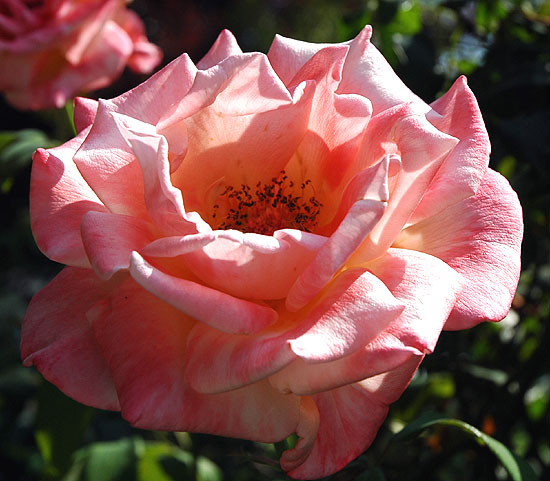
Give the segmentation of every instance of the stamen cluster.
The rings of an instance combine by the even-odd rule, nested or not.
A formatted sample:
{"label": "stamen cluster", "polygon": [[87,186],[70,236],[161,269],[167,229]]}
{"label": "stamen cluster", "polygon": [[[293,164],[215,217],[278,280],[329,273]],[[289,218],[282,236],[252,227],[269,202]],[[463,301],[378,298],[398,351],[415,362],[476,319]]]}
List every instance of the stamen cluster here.
{"label": "stamen cluster", "polygon": [[[246,184],[241,184],[240,190],[230,185],[218,196],[212,216],[215,221],[220,221],[216,228],[221,230],[236,229],[241,231],[270,235],[277,230],[285,228],[292,228],[310,232],[316,227],[317,221],[322,205],[315,197],[313,187],[309,179],[299,184],[289,179],[283,169],[277,177],[271,178],[271,183],[265,184],[260,181],[252,188]],[[308,197],[306,193],[307,188],[313,190],[313,194]]]}

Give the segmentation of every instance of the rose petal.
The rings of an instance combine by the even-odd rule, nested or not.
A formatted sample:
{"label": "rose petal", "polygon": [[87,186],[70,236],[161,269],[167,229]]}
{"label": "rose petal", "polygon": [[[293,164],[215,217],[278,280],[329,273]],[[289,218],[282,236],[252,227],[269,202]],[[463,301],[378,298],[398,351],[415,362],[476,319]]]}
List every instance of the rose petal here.
{"label": "rose petal", "polygon": [[67,267],[46,286],[33,297],[23,320],[22,329],[21,356],[25,366],[35,365],[45,378],[54,384],[66,394],[81,403],[104,409],[119,410],[117,396],[109,370],[96,339],[90,329],[86,313],[97,303],[108,295],[110,285],[100,280],[92,270]]}
{"label": "rose petal", "polygon": [[[302,439],[305,446],[312,446],[311,451],[303,463],[296,467],[292,462],[287,465],[284,452],[281,460],[283,469],[292,469],[286,474],[295,479],[314,479],[327,476],[341,469],[370,446],[387,414],[389,404],[398,399],[410,381],[422,358],[421,356],[416,356],[399,368],[368,379],[360,383],[352,384],[313,396],[320,418],[320,423],[314,442],[310,439],[315,433],[313,429],[306,431],[306,437]],[[305,421],[300,419],[298,426]]]}
{"label": "rose petal", "polygon": [[396,245],[407,248],[421,250],[442,259],[465,278],[465,283],[445,328],[451,330],[467,328],[485,320],[494,321],[501,320],[507,313],[517,286],[520,270],[520,250],[523,231],[522,212],[516,195],[507,182],[501,175],[489,169],[476,195],[460,202],[427,219],[404,230],[396,241]]}
{"label": "rose petal", "polygon": [[238,44],[233,34],[225,28],[218,36],[215,42],[205,56],[197,63],[197,67],[202,70],[206,70],[227,58],[234,55],[238,55],[243,53]]}
{"label": "rose petal", "polygon": [[427,190],[409,222],[412,224],[437,213],[446,207],[475,194],[484,177],[489,162],[490,146],[488,135],[476,99],[467,85],[466,77],[462,76],[457,80],[446,94],[430,105],[433,110],[428,113],[427,118],[436,127],[440,130],[459,139],[459,142],[442,165]]}
{"label": "rose petal", "polygon": [[265,383],[257,383],[242,389],[215,395],[202,395],[191,390],[184,381],[184,376],[187,336],[193,322],[182,313],[148,293],[131,281],[112,294],[112,313],[94,320],[93,327],[109,364],[121,403],[122,414],[131,424],[144,429],[199,432],[238,437],[265,442],[274,442],[285,438],[295,429],[299,406],[299,397],[282,395]]}
{"label": "rose petal", "polygon": [[410,217],[445,158],[458,142],[455,138],[442,133],[431,125],[424,116],[419,114],[411,103],[388,110],[371,120],[368,132],[359,155],[365,165],[370,165],[372,159],[380,158],[394,148],[400,152],[401,162],[401,169],[393,181],[393,187],[386,211],[369,236],[349,261],[350,265],[359,264],[383,254],[390,246]]}
{"label": "rose petal", "polygon": [[74,119],[75,127],[78,133],[82,132],[86,128],[92,124],[95,118],[98,106],[98,101],[96,100],[83,97],[76,97],[74,100]]}
{"label": "rose petal", "polygon": [[140,251],[154,239],[153,226],[142,219],[114,214],[90,211],[83,216],[81,228],[83,243],[90,262],[99,277],[106,280],[118,271],[128,269],[130,264],[130,257],[133,250]]}
{"label": "rose petal", "polygon": [[87,134],[88,128],[73,139],[59,147],[47,150],[38,149],[33,156],[33,165],[31,178],[30,205],[30,215],[32,231],[39,248],[51,259],[64,264],[82,267],[90,266],[80,235],[80,226],[82,218],[88,211],[109,212],[83,178],[72,160],[72,156]]}
{"label": "rose petal", "polygon": [[148,291],[190,316],[224,332],[231,333],[251,333],[259,331],[276,321],[277,313],[269,307],[233,297],[227,294],[193,282],[166,274],[147,263],[137,252],[133,252],[131,257],[130,272],[133,278]]}
{"label": "rose petal", "polygon": [[[364,270],[357,269],[340,275],[312,308],[299,315],[281,312],[281,317],[278,323],[254,336],[228,336],[206,326],[195,326],[190,337],[189,358],[185,377],[193,388],[201,392],[218,392],[235,388],[256,381],[272,374],[287,365],[298,356],[310,362],[325,362],[347,356],[374,338],[396,318],[403,308],[380,281]],[[276,386],[284,393],[290,390]]]}
{"label": "rose petal", "polygon": [[319,251],[313,261],[300,275],[292,286],[286,298],[286,308],[292,311],[297,311],[313,299],[328,283],[336,273],[344,264],[371,231],[382,216],[386,207],[386,202],[368,199],[362,199],[355,202],[337,229]]}
{"label": "rose petal", "polygon": [[[219,235],[216,240],[197,251],[185,255],[186,263],[196,276],[209,285],[235,296],[254,299],[281,299],[286,296],[292,284],[315,256],[316,252],[327,239],[314,234],[302,233],[298,236],[289,233],[298,231],[289,230],[275,231],[274,237],[262,236],[271,239],[272,249],[259,249],[258,244],[252,245],[253,236],[244,234],[242,242],[231,234],[231,239],[227,234]],[[282,248],[276,249],[276,243],[280,243]]]}

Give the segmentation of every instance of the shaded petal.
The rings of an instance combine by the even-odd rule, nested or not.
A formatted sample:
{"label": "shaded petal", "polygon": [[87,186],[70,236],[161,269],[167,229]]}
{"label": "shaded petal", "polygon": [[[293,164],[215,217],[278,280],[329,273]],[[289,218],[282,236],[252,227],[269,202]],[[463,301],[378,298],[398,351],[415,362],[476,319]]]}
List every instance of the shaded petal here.
{"label": "shaded petal", "polygon": [[468,328],[484,320],[495,321],[501,320],[507,313],[517,286],[520,270],[520,250],[523,231],[522,212],[517,196],[508,183],[501,175],[489,169],[476,195],[460,202],[427,219],[404,230],[395,242],[397,246],[424,251],[443,260],[465,278],[465,283],[445,328],[452,330]]}
{"label": "shaded petal", "polygon": [[[345,45],[334,45],[319,50],[296,74],[290,83],[291,87],[311,80],[315,81],[315,92],[308,124],[308,130],[294,156],[285,169],[291,178],[303,181],[309,179],[315,187],[315,195],[324,202],[344,180],[357,152],[363,132],[370,118],[372,108],[368,99],[357,95],[341,95],[335,93],[341,79],[342,70],[349,47]],[[321,213],[321,218],[328,209],[326,205]]]}
{"label": "shaded petal", "polygon": [[[256,381],[272,374],[287,365],[298,356],[310,362],[325,362],[347,356],[374,338],[396,318],[403,308],[391,295],[382,283],[365,270],[356,269],[345,273],[338,277],[314,306],[297,315],[280,310],[279,322],[253,336],[228,336],[206,326],[196,326],[191,333],[186,378],[193,388],[201,392],[217,392],[232,389]],[[272,382],[282,392],[287,393],[292,390]],[[303,378],[290,380],[290,382],[308,382]]]}
{"label": "shaded petal", "polygon": [[282,440],[294,430],[298,420],[299,397],[282,395],[265,383],[257,383],[242,389],[215,395],[203,395],[191,390],[185,382],[184,377],[187,337],[194,322],[182,313],[147,292],[132,282],[128,282],[112,295],[112,314],[95,319],[93,327],[111,369],[120,400],[123,416],[133,425],[145,429],[198,432],[237,437],[266,442]]}
{"label": "shaded petal", "polygon": [[427,190],[409,222],[412,224],[437,213],[448,206],[475,194],[483,179],[489,163],[490,145],[488,136],[476,98],[468,87],[466,78],[462,76],[457,80],[446,94],[430,105],[433,110],[428,113],[427,118],[436,127],[440,130],[459,139],[459,142],[442,165]]}
{"label": "shaded petal", "polygon": [[82,218],[88,211],[109,212],[83,178],[72,160],[74,153],[85,137],[89,128],[73,139],[59,147],[47,150],[38,149],[33,156],[30,195],[30,215],[32,231],[38,246],[50,259],[68,265],[86,267],[90,265],[81,240],[80,227]]}
{"label": "shaded petal", "polygon": [[99,277],[105,280],[109,279],[114,273],[120,270],[129,268],[132,250],[140,251],[154,239],[153,226],[144,220],[132,217],[114,214],[90,211],[83,216],[81,228],[83,243],[90,262]]}
{"label": "shaded petal", "polygon": [[75,127],[78,133],[79,133],[86,128],[92,124],[95,118],[98,107],[98,101],[96,100],[83,97],[76,97],[74,100],[74,119]]}
{"label": "shaded petal", "polygon": [[131,257],[130,272],[133,278],[148,291],[190,316],[198,320],[227,333],[250,333],[259,331],[276,321],[277,313],[269,307],[233,297],[217,290],[183,279],[166,274],[155,268],[145,261],[137,252],[133,252]]}
{"label": "shaded petal", "polygon": [[314,260],[300,275],[291,288],[286,299],[286,308],[292,311],[297,311],[309,302],[329,283],[332,278],[350,257],[371,231],[382,216],[386,207],[386,203],[369,199],[356,201],[338,228],[318,252]]}
{"label": "shaded petal", "polygon": [[54,384],[66,394],[81,403],[103,409],[119,410],[117,396],[109,370],[96,339],[90,329],[87,314],[98,302],[107,297],[113,285],[101,281],[92,270],[68,267],[63,270],[45,287],[34,296],[29,305],[22,324],[21,355],[25,366],[35,365],[46,379]]}
{"label": "shaded petal", "polygon": [[219,35],[214,43],[205,56],[197,63],[197,67],[202,70],[205,70],[219,63],[230,56],[242,54],[243,53],[234,36],[229,30],[224,29]]}
{"label": "shaded petal", "polygon": [[186,135],[188,150],[179,167],[172,176],[173,183],[185,193],[185,203],[192,210],[212,213],[217,198],[228,186],[239,187],[243,184],[253,187],[259,182],[268,183],[283,170],[305,134],[310,111],[313,91],[310,85],[303,85],[296,89],[293,97],[275,75],[265,57],[259,54],[231,57],[208,70],[199,72],[193,90],[179,106],[184,110],[176,112],[177,119],[168,118],[166,127],[170,127],[168,138],[171,146],[171,139]]}
{"label": "shaded petal", "polygon": [[[286,296],[293,282],[312,260],[325,241],[325,237],[289,229],[275,232],[273,237],[261,236],[270,239],[271,249],[259,249],[257,244],[250,244],[254,237],[249,234],[242,235],[242,240],[227,231],[222,235],[218,234],[215,241],[194,252],[185,255],[185,262],[195,275],[209,285],[235,296],[254,299],[281,299]],[[280,243],[281,248],[276,248],[276,243]]]}
{"label": "shaded petal", "polygon": [[[314,479],[327,476],[341,469],[367,449],[373,441],[388,412],[388,405],[398,399],[409,383],[423,356],[415,356],[395,370],[368,379],[360,383],[352,384],[333,390],[314,395],[313,398],[319,412],[320,422],[314,443],[305,437],[303,445],[312,446],[311,451],[303,463],[296,467],[291,463],[287,466],[292,470],[287,474],[294,479]],[[284,470],[286,466],[284,452],[281,462]],[[315,431],[311,429],[305,434],[310,436]],[[299,424],[303,422],[301,418]]]}

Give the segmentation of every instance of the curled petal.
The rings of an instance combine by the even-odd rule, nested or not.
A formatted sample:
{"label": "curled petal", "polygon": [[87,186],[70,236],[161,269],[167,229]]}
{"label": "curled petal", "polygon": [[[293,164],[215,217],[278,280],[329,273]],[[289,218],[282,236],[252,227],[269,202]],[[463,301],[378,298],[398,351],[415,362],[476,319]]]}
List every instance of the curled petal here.
{"label": "curled petal", "polygon": [[244,438],[264,442],[280,441],[293,432],[297,423],[299,404],[299,397],[281,395],[266,382],[262,382],[226,393],[211,395],[200,394],[189,388],[184,379],[188,335],[195,322],[184,314],[144,290],[129,279],[111,297],[112,313],[97,317],[92,325],[109,365],[119,397],[123,416],[132,424],[139,428],[197,432]]}
{"label": "curled petal", "polygon": [[460,202],[423,221],[404,230],[395,242],[397,246],[421,250],[441,259],[464,277],[465,281],[455,306],[444,328],[454,330],[470,327],[485,320],[499,321],[507,314],[516,289],[520,271],[520,252],[523,228],[521,207],[516,195],[507,182],[501,175],[489,169],[476,195]]}
{"label": "curled petal", "polygon": [[337,229],[319,251],[313,261],[301,274],[293,285],[286,299],[286,307],[292,311],[299,310],[314,298],[330,281],[335,274],[344,264],[371,231],[382,216],[386,207],[386,203],[377,200],[365,199],[354,203]]}
{"label": "curled petal", "polygon": [[286,296],[292,284],[300,273],[313,259],[317,251],[326,240],[325,237],[289,229],[275,232],[273,236],[268,236],[249,233],[243,234],[237,231],[214,231],[215,241],[207,244],[201,249],[185,254],[185,261],[195,275],[209,285],[235,296],[254,299],[281,299]]}
{"label": "curled petal", "polygon": [[81,240],[80,225],[83,217],[88,211],[109,212],[83,178],[72,160],[72,156],[90,129],[86,129],[73,139],[59,147],[50,150],[38,149],[33,156],[33,165],[31,179],[30,208],[31,225],[35,239],[40,249],[51,259],[71,266],[86,267],[90,265]]}
{"label": "curled petal", "polygon": [[144,220],[132,217],[92,211],[90,211],[83,216],[81,228],[82,240],[92,266],[101,279],[107,280],[119,270],[125,270],[129,268],[131,252],[135,250],[140,251],[154,239],[153,226]]}
{"label": "curled petal", "polygon": [[[397,369],[365,380],[360,383],[352,384],[336,389],[314,395],[313,397],[319,413],[320,423],[311,451],[303,463],[291,470],[288,475],[295,479],[314,479],[327,476],[341,469],[370,446],[387,414],[389,404],[397,399],[408,385],[423,356],[413,356],[410,360]],[[310,446],[313,440],[305,438],[303,443]]]}
{"label": "curled petal", "polygon": [[251,333],[259,331],[275,322],[277,318],[277,313],[269,307],[233,297],[217,290],[190,281],[165,274],[152,266],[141,257],[137,252],[133,252],[131,257],[130,272],[136,281],[151,293],[190,316],[198,320],[227,333]]}
{"label": "curled petal", "polygon": [[488,166],[490,150],[490,144],[487,132],[475,97],[468,87],[466,79],[463,75],[457,80],[446,94],[430,105],[432,109],[427,115],[428,120],[440,130],[459,139],[458,143],[443,164],[425,193],[409,222],[412,224],[430,216],[457,202],[475,194],[482,181]]}
{"label": "curled petal", "polygon": [[86,128],[92,124],[95,118],[98,106],[98,101],[96,100],[83,97],[76,97],[74,100],[74,119],[75,127],[78,133],[79,133]]}
{"label": "curled petal", "polygon": [[99,408],[115,410],[119,409],[118,399],[110,372],[95,337],[90,328],[87,313],[92,310],[107,297],[113,285],[103,282],[89,269],[68,267],[63,270],[45,287],[33,297],[23,320],[22,329],[21,356],[25,366],[35,365],[45,378],[54,384],[66,394],[79,402]]}

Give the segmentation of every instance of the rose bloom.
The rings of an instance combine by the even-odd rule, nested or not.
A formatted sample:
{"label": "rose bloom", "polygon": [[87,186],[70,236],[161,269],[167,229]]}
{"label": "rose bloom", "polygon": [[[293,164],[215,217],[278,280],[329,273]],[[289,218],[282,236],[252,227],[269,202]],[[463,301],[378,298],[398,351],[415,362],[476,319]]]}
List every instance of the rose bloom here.
{"label": "rose bloom", "polygon": [[432,352],[442,329],[459,330],[486,320],[497,321],[506,316],[519,279],[522,217],[516,194],[501,175],[488,168],[489,141],[476,100],[462,76],[442,98],[427,106],[402,83],[370,41],[371,27],[366,27],[354,40],[343,44],[313,44],[276,36],[268,54],[242,52],[232,34],[225,30],[197,66],[184,54],[140,86],[112,100],[76,100],[75,118],[80,134],[60,147],[35,152],[31,186],[31,222],[37,244],[48,257],[68,266],[33,298],[23,322],[21,357],[72,398],[94,407],[121,411],[124,418],[138,428],[209,433],[264,442],[277,442],[297,432],[298,445],[282,454],[281,465],[294,479],[320,478],[341,469],[370,446],[392,403],[399,398],[425,355]]}
{"label": "rose bloom", "polygon": [[140,73],[149,73],[158,65],[162,57],[160,49],[147,40],[142,22],[136,14],[126,8],[127,0],[1,0],[0,5],[0,63],[2,70],[0,77],[0,91],[4,91],[7,101],[17,108],[36,110],[51,107],[61,107],[78,92],[94,90],[108,85],[118,77],[126,64],[134,71]]}

